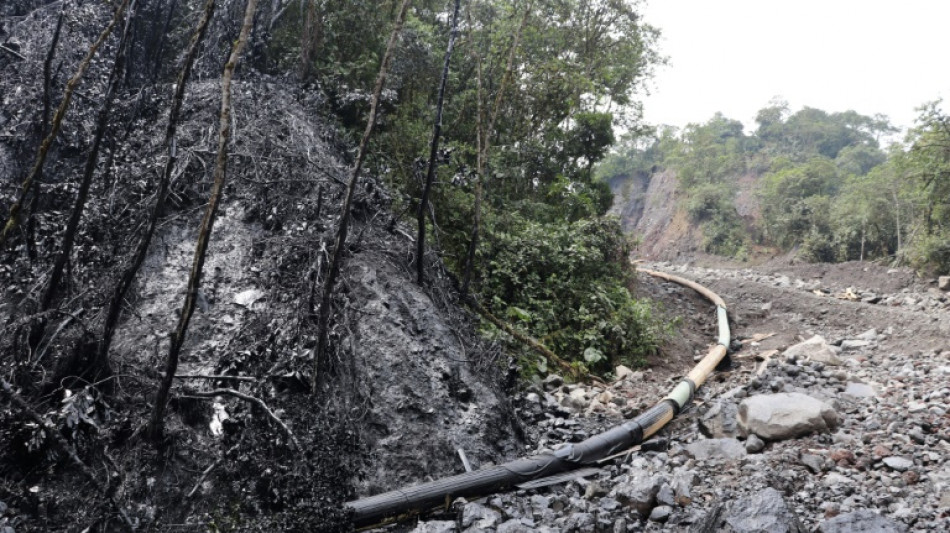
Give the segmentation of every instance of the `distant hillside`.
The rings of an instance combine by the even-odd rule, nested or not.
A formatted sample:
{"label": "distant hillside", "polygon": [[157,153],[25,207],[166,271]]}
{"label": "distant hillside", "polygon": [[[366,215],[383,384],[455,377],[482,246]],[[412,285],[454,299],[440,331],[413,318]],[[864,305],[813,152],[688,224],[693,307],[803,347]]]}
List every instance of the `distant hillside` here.
{"label": "distant hillside", "polygon": [[950,188],[950,150],[946,149],[950,120],[935,104],[925,108],[919,121],[922,126],[911,132],[906,143],[881,150],[879,139],[895,131],[884,116],[866,117],[855,112],[829,113],[809,107],[790,114],[786,104],[779,102],[758,112],[756,130],[748,135],[741,123],[718,114],[704,124],[692,124],[680,131],[670,128],[661,129],[646,143],[642,138],[619,148],[598,167],[598,175],[616,194],[612,212],[620,217],[624,228],[642,240],[638,252],[646,258],[667,259],[703,252],[745,260],[795,250],[803,260],[827,262],[877,259],[910,263],[919,267],[946,271],[950,266],[950,208],[940,200]]}

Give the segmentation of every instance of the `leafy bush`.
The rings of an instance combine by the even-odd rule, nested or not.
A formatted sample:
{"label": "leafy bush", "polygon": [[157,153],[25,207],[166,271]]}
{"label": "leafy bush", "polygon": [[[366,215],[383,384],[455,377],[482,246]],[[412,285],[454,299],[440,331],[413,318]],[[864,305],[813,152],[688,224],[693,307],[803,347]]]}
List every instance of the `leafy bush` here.
{"label": "leafy bush", "polygon": [[[663,328],[652,316],[649,305],[632,297],[629,288],[634,282],[634,273],[628,262],[630,244],[621,231],[618,219],[604,217],[568,222],[542,224],[515,216],[508,230],[496,232],[490,244],[481,291],[492,310],[529,332],[567,360],[584,365],[596,372],[607,372],[616,364],[637,365],[657,349]],[[532,370],[529,357],[523,361],[527,371]]]}
{"label": "leafy bush", "polygon": [[912,264],[920,268],[932,270],[939,273],[950,273],[950,230],[945,230],[940,232],[934,232],[933,234],[922,236],[914,240],[908,252],[908,257]]}

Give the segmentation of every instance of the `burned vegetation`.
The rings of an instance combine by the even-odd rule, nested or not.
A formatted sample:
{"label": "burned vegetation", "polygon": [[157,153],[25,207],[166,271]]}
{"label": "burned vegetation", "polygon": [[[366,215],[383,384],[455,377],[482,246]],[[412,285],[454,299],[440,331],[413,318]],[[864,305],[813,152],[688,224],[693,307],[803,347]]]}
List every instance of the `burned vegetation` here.
{"label": "burned vegetation", "polygon": [[[338,123],[343,97],[274,70],[263,45],[284,2],[195,1],[114,1],[6,1],[0,11],[0,208],[5,224],[0,247],[0,524],[19,531],[78,530],[347,530],[349,521],[341,502],[426,475],[460,471],[454,450],[461,446],[475,464],[516,454],[518,425],[502,393],[503,350],[479,338],[446,269],[435,259],[426,263],[426,285],[416,285],[415,238],[393,212],[391,193],[371,169],[352,182],[351,200],[343,210],[360,140]],[[334,252],[339,248],[339,278],[323,298]],[[317,376],[313,373],[322,331],[327,348]],[[354,95],[360,117],[368,114],[370,99]],[[349,234],[336,244],[341,218],[350,220]],[[319,328],[321,309],[327,314],[327,328]]]}

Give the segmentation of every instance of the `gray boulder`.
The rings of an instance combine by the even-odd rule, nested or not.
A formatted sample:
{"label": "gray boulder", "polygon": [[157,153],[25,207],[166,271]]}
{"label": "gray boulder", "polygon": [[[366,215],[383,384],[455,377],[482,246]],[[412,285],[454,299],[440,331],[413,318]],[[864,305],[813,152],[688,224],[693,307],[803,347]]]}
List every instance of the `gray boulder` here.
{"label": "gray boulder", "polygon": [[746,451],[749,453],[758,453],[762,451],[765,447],[765,442],[761,440],[758,436],[754,434],[749,434],[745,444]]}
{"label": "gray boulder", "polygon": [[822,533],[903,533],[908,529],[901,523],[879,515],[871,510],[863,509],[837,516],[821,523],[818,530]]}
{"label": "gray boulder", "polygon": [[938,279],[938,290],[945,290],[950,291],[950,276],[940,276]]}
{"label": "gray boulder", "polygon": [[657,504],[656,497],[661,486],[667,483],[667,479],[662,476],[650,476],[647,472],[632,476],[627,482],[618,483],[610,495],[623,504],[633,508],[643,517],[647,517]]}
{"label": "gray boulder", "polygon": [[462,527],[467,528],[472,526],[483,529],[488,528],[494,528],[498,524],[502,522],[502,515],[497,511],[481,504],[472,502],[465,505],[462,511]]}
{"label": "gray boulder", "polygon": [[753,396],[742,401],[739,407],[738,420],[740,430],[744,435],[753,434],[767,440],[782,440],[794,438],[815,432],[829,431],[838,425],[838,416],[834,409],[825,402],[801,393],[780,393]]}
{"label": "gray boulder", "polygon": [[806,529],[801,524],[797,516],[784,500],[780,492],[772,488],[767,488],[751,495],[736,499],[730,502],[718,505],[708,512],[703,519],[694,524],[690,531],[694,533],[805,533]]}
{"label": "gray boulder", "polygon": [[699,429],[707,438],[713,438],[734,437],[738,435],[738,430],[736,419],[738,409],[737,404],[731,401],[717,400],[710,409],[705,412],[699,421]]}

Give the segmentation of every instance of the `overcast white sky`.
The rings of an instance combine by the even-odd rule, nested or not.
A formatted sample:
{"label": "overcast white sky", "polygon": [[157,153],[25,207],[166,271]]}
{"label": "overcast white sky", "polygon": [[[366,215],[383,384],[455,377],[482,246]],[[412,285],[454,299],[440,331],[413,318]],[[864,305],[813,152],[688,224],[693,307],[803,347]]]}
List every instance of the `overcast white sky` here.
{"label": "overcast white sky", "polygon": [[706,122],[716,111],[743,122],[747,130],[755,129],[754,114],[777,95],[788,101],[793,112],[807,105],[833,112],[853,109],[862,114],[884,113],[899,127],[911,126],[916,115],[914,108],[942,96],[950,108],[950,0],[647,0],[644,12],[645,21],[661,29],[660,52],[669,57],[670,65],[659,68],[652,85],[652,95],[644,98],[645,121],[652,124],[667,124],[681,127],[690,122]]}

